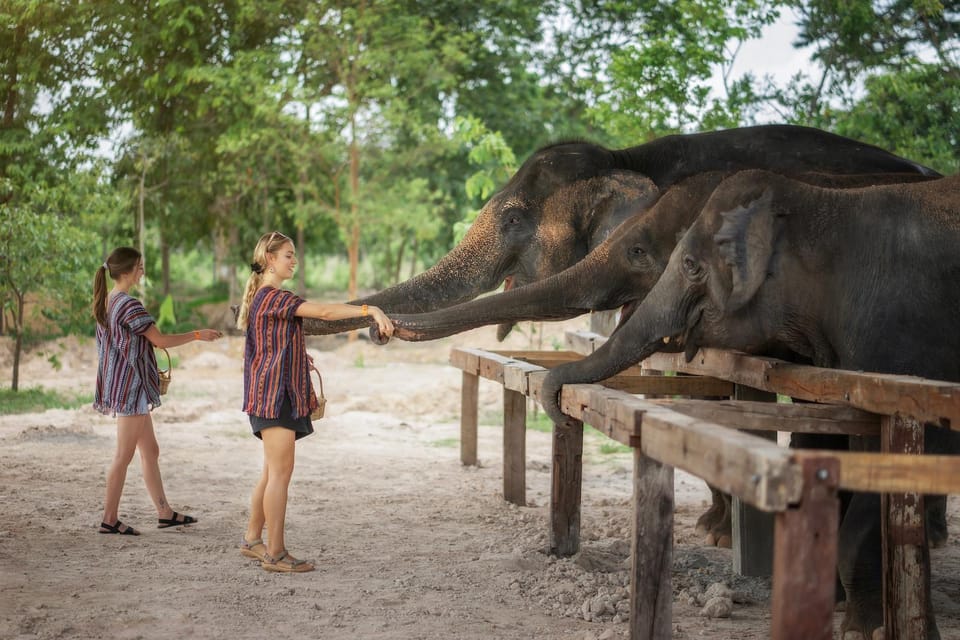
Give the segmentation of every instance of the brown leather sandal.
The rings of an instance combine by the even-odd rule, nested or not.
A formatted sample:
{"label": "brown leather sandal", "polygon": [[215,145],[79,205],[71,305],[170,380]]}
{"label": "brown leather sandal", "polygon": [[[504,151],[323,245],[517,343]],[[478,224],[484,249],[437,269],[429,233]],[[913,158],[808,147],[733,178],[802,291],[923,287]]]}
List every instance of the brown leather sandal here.
{"label": "brown leather sandal", "polygon": [[297,573],[313,571],[315,568],[313,564],[303,560],[294,559],[285,549],[275,558],[265,553],[261,565],[264,570],[272,572],[291,573]]}

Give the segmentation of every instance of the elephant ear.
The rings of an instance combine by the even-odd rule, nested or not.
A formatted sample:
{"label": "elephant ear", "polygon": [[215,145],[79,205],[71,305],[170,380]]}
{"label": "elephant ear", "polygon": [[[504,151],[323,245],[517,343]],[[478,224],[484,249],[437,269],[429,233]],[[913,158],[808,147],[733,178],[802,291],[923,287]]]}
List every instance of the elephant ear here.
{"label": "elephant ear", "polygon": [[714,238],[721,260],[730,270],[732,285],[725,307],[727,313],[735,312],[752,299],[766,278],[775,249],[777,218],[772,206],[772,189],[767,188],[751,201],[721,213],[722,223]]}

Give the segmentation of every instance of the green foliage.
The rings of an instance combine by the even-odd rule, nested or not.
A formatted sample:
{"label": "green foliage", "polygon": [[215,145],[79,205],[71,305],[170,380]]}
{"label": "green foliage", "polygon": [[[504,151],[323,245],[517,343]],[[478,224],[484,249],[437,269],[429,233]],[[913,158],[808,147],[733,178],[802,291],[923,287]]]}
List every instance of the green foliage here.
{"label": "green foliage", "polygon": [[172,296],[168,294],[163,300],[159,308],[159,312],[156,319],[158,328],[164,332],[169,332],[178,324],[174,310],[174,301]]}
{"label": "green foliage", "polygon": [[457,448],[460,444],[460,440],[457,438],[445,438],[443,439],[433,440],[429,442],[430,447],[443,448]]}
{"label": "green foliage", "polygon": [[[455,140],[469,151],[470,164],[478,169],[466,180],[466,193],[469,198],[487,201],[497,189],[504,185],[515,172],[517,167],[516,158],[513,151],[506,143],[501,133],[496,131],[491,131],[476,117],[458,117],[455,121]],[[472,210],[460,221],[455,224],[454,232],[457,243],[461,240],[480,211]]]}
{"label": "green foliage", "polygon": [[13,415],[38,412],[50,409],[73,409],[93,403],[93,394],[65,394],[40,387],[34,387],[17,391],[6,389],[0,389],[0,415]]}

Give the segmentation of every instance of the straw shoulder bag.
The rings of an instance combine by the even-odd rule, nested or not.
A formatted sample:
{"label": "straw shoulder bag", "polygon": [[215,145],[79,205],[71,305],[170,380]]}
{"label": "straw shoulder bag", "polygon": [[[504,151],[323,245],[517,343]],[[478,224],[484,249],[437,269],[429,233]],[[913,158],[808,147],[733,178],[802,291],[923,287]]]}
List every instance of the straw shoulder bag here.
{"label": "straw shoulder bag", "polygon": [[324,395],[323,388],[322,377],[318,369],[314,368],[312,370],[316,373],[319,381],[319,397],[314,390],[311,393],[313,397],[317,402],[317,407],[313,409],[310,416],[312,420],[318,420],[324,417],[326,399]]}
{"label": "straw shoulder bag", "polygon": [[167,368],[161,370],[158,365],[159,387],[160,395],[164,395],[168,392],[169,385],[172,379],[172,360],[168,352],[165,348],[161,348],[165,355],[167,364]]}

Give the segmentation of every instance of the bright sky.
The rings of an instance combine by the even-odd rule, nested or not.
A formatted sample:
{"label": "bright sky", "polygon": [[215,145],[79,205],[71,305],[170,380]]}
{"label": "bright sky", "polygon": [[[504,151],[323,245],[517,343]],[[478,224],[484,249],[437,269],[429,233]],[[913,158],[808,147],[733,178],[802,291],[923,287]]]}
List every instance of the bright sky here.
{"label": "bright sky", "polygon": [[752,71],[758,78],[770,73],[779,81],[785,80],[799,71],[806,69],[812,64],[809,59],[810,53],[808,49],[797,49],[792,46],[796,39],[798,30],[796,26],[797,16],[791,11],[785,11],[778,21],[768,27],[761,39],[748,42],[742,47],[734,67],[734,77],[738,77],[748,71]]}

